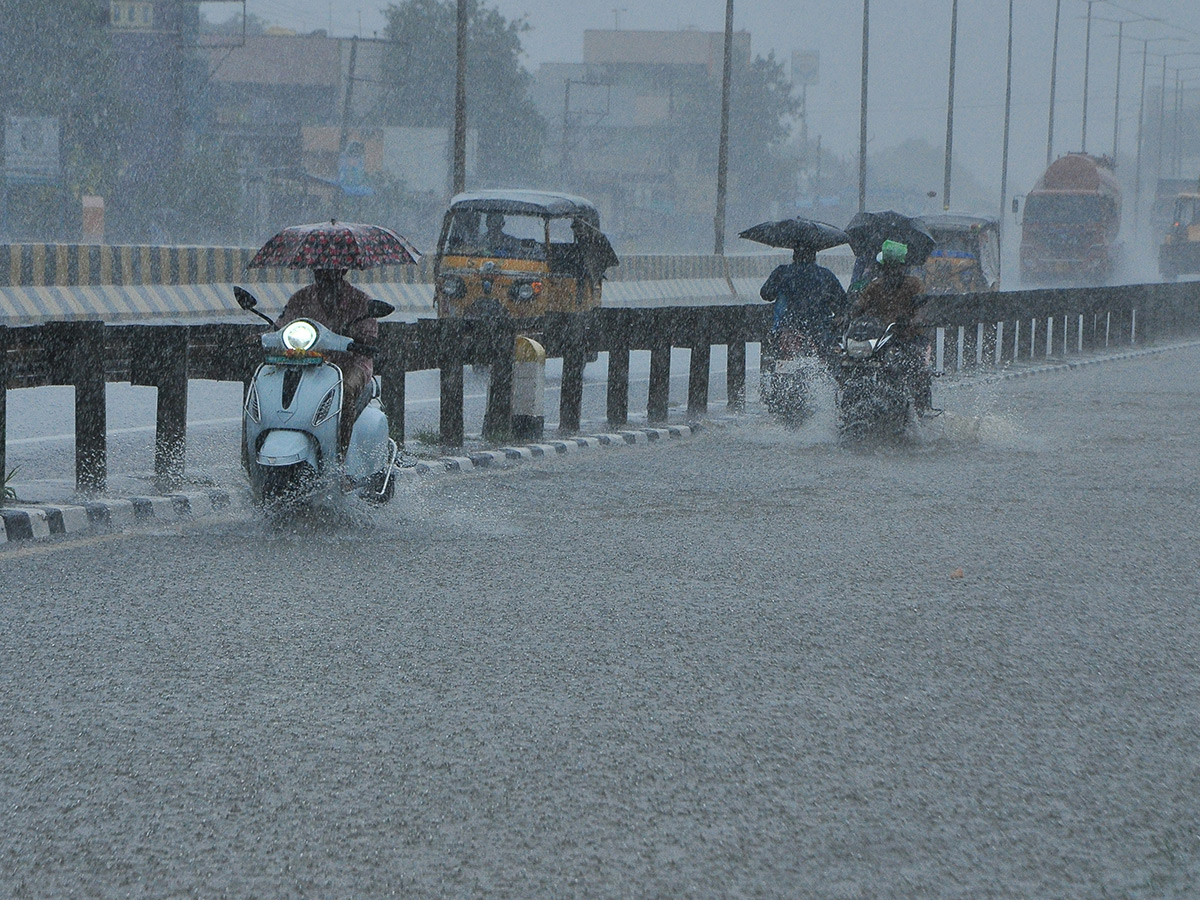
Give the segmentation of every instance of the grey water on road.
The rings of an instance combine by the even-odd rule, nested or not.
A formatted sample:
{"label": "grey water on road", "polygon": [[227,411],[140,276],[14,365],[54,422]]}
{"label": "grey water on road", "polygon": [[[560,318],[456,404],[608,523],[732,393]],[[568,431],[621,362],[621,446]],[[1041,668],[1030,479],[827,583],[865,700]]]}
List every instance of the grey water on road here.
{"label": "grey water on road", "polygon": [[33,897],[226,896],[1192,898],[1200,886],[1200,677],[1197,549],[1200,350],[1192,348],[1028,378],[936,389],[944,414],[902,446],[840,447],[824,414],[793,432],[755,413],[686,441],[576,453],[540,464],[405,483],[387,509],[344,509],[333,527],[273,528],[244,508],[190,524],[0,550],[7,597],[0,618],[0,894]]}

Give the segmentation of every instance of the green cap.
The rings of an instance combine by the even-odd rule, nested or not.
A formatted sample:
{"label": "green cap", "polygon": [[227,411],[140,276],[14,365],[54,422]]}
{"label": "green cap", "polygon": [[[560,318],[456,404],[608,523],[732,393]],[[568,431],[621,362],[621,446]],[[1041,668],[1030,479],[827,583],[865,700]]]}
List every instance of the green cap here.
{"label": "green cap", "polygon": [[881,252],[877,255],[876,262],[883,264],[902,264],[906,262],[908,248],[906,244],[889,240],[885,240],[882,245]]}

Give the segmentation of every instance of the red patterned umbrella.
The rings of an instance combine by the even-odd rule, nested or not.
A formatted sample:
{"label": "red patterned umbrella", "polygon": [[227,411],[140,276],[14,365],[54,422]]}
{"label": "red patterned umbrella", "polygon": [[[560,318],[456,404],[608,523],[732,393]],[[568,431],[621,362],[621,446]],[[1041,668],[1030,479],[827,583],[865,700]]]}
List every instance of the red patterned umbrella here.
{"label": "red patterned umbrella", "polygon": [[409,241],[390,229],[376,225],[332,221],[288,227],[274,236],[259,250],[248,264],[248,268],[264,267],[302,269],[363,269],[386,265],[416,263],[422,256]]}

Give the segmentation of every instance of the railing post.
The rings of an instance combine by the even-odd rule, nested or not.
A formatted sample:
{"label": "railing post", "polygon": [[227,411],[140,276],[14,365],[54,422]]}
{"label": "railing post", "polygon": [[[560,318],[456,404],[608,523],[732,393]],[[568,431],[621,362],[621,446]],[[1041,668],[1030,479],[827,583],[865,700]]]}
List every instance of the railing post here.
{"label": "railing post", "polygon": [[483,438],[490,441],[511,439],[512,423],[513,372],[516,331],[511,319],[507,317],[495,317],[488,320],[489,330],[487,335],[490,376],[483,430]]}
{"label": "railing post", "polygon": [[961,375],[964,364],[964,350],[965,328],[961,325],[957,327],[956,367],[956,373]]}
{"label": "railing post", "polygon": [[155,456],[155,475],[168,487],[174,488],[183,475],[186,457],[186,431],[188,392],[188,326],[174,326],[156,330],[154,345],[158,355]]}
{"label": "railing post", "polygon": [[985,324],[983,321],[978,321],[976,328],[975,365],[977,369],[982,367],[984,355],[984,346]]}
{"label": "railing post", "polygon": [[464,440],[464,390],[463,359],[464,319],[443,319],[439,349],[440,393],[439,428],[441,445],[448,447],[461,447]]}
{"label": "railing post", "polygon": [[105,344],[104,322],[73,322],[72,382],[75,388],[75,428],[76,488],[83,493],[101,493],[107,488],[107,438]]}
{"label": "railing post", "polygon": [[404,326],[399,323],[381,322],[379,337],[379,353],[375,360],[375,368],[381,383],[381,406],[388,419],[390,435],[402,446],[405,440],[406,373],[403,344],[399,332]]}
{"label": "railing post", "polygon": [[[651,350],[647,412],[648,422],[653,423],[664,423],[668,421],[668,413],[670,378],[671,344],[667,343],[654,345]],[[656,342],[662,340],[663,336],[655,335]]]}
{"label": "railing post", "polygon": [[994,366],[999,369],[1002,365],[1003,357],[1004,322],[999,320],[996,324],[996,336],[994,352]]}
{"label": "railing post", "polygon": [[1132,307],[1131,312],[1130,337],[1130,345],[1136,345],[1137,318],[1137,309]]}
{"label": "railing post", "polygon": [[1046,320],[1046,336],[1045,355],[1048,360],[1053,357],[1053,345],[1054,317],[1049,315]]}
{"label": "railing post", "polygon": [[746,341],[732,340],[727,345],[726,389],[728,409],[737,412],[744,411],[746,402]]}
{"label": "railing post", "polygon": [[618,427],[628,424],[630,348],[627,328],[618,327],[616,341],[610,344],[608,355],[608,373],[606,405],[606,417],[609,427]]}
{"label": "railing post", "polygon": [[4,502],[4,496],[2,490],[3,482],[8,474],[6,456],[7,414],[7,393],[9,368],[8,363],[9,327],[0,323],[0,507]]}
{"label": "railing post", "polygon": [[704,311],[693,310],[688,313],[691,351],[690,351],[688,389],[688,416],[693,417],[707,414],[711,363],[711,350],[709,324],[709,319]]}
{"label": "railing post", "polygon": [[560,401],[559,430],[565,434],[575,433],[579,431],[581,423],[583,372],[586,362],[585,334],[581,315],[575,315],[570,317],[566,327],[567,340],[564,347],[562,369],[562,377]]}
{"label": "railing post", "polygon": [[934,374],[940,376],[944,374],[945,350],[945,327],[937,327],[935,330],[935,359]]}

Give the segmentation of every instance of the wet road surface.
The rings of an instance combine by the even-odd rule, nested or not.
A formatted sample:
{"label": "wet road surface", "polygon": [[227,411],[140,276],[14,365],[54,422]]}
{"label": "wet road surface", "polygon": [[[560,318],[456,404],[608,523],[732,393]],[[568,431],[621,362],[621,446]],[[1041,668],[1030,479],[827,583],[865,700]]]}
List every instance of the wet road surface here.
{"label": "wet road surface", "polygon": [[17,897],[467,897],[1092,898],[1193,897],[1200,888],[1200,578],[1199,349],[1189,349],[1055,374],[937,391],[946,412],[906,445],[852,450],[836,445],[828,411],[794,433],[754,415],[683,442],[577,453],[548,463],[404,485],[389,509],[344,508],[305,522],[273,527],[245,508],[191,524],[0,549],[0,894]]}

